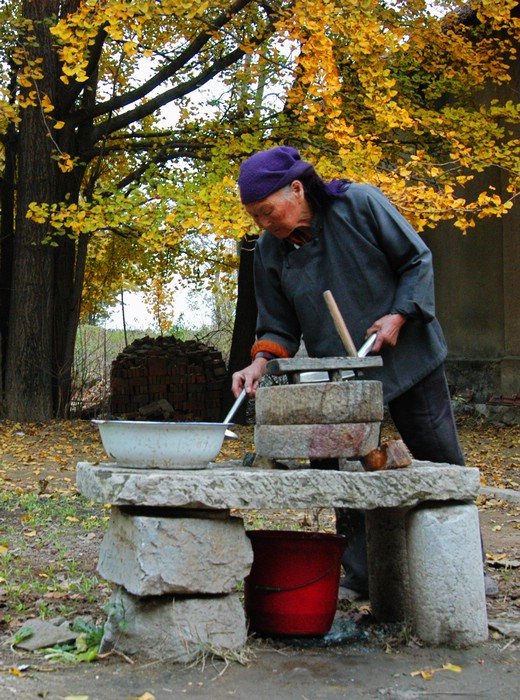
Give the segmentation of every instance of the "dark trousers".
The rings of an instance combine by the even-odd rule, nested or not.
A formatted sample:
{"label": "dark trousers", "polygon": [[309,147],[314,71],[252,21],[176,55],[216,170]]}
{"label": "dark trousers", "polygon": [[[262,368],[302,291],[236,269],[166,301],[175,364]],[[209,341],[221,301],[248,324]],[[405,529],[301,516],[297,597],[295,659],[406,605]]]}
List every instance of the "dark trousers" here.
{"label": "dark trousers", "polygon": [[459,441],[443,364],[406,392],[389,402],[388,407],[390,415],[402,439],[415,459],[461,465],[465,463]]}
{"label": "dark trousers", "polygon": [[[389,413],[402,439],[415,459],[464,465],[464,459],[459,442],[446,378],[443,364],[418,383],[388,404]],[[343,558],[343,563],[346,573],[345,585],[361,592],[367,592],[368,580],[364,514],[362,510],[339,508],[336,511],[336,528],[339,534],[346,535],[348,542]]]}

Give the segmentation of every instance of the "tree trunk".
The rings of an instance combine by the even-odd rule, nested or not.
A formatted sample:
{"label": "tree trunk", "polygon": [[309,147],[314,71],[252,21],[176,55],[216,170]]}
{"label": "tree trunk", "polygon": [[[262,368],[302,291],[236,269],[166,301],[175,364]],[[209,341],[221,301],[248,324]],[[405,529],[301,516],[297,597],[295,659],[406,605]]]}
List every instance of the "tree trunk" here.
{"label": "tree trunk", "polygon": [[26,219],[26,214],[30,201],[51,202],[55,200],[53,183],[56,177],[55,165],[50,156],[50,149],[39,109],[31,107],[22,111],[20,130],[19,178],[12,278],[12,288],[6,370],[6,392],[7,415],[10,419],[19,421],[48,419],[52,417],[51,369],[52,327],[53,252],[50,246],[42,244],[43,235],[47,232],[45,226]]}
{"label": "tree trunk", "polygon": [[[12,274],[12,281],[7,350],[5,392],[8,418],[19,421],[46,420],[52,417],[52,311],[54,268],[53,249],[42,242],[48,231],[46,226],[27,219],[26,215],[30,202],[55,202],[58,177],[58,169],[52,157],[53,142],[41,106],[37,104],[21,110],[21,118],[19,135],[18,184]],[[29,60],[42,57],[45,73],[38,85],[38,95],[47,94],[53,100],[58,71],[58,65],[45,17],[53,9],[58,10],[58,4],[25,1],[23,5],[23,17],[35,21],[33,28],[37,40],[31,44]],[[28,96],[30,89],[24,88],[20,90],[24,97]]]}
{"label": "tree trunk", "polygon": [[83,284],[88,242],[89,236],[83,234],[77,243],[66,237],[62,237],[59,247],[55,248],[55,274],[53,294],[53,357],[52,361],[53,369],[53,412],[56,417],[68,417],[70,406],[72,375],[76,334],[79,321],[81,298],[81,292]]}
{"label": "tree trunk", "polygon": [[7,344],[9,325],[9,312],[11,296],[13,253],[14,231],[15,183],[16,161],[16,137],[14,124],[10,124],[7,129],[7,133],[4,139],[4,175],[1,181],[0,202],[1,217],[0,222],[0,401],[2,400],[5,383],[5,359],[7,355]]}
{"label": "tree trunk", "polygon": [[[237,289],[237,302],[228,369],[230,374],[247,366],[251,363],[250,351],[255,339],[257,309],[254,286],[253,264],[255,243],[258,236],[245,236],[240,245],[240,258]],[[245,423],[246,413],[246,403],[244,402],[233,420],[238,423]],[[224,403],[224,410],[228,410],[233,401],[231,393],[227,391]]]}

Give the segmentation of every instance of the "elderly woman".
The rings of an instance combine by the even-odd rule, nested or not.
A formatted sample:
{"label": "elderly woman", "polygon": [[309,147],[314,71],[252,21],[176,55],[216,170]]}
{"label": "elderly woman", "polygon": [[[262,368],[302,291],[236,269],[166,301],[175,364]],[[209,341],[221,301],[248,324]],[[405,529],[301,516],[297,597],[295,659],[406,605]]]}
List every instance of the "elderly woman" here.
{"label": "elderly woman", "polygon": [[[248,394],[253,397],[270,358],[294,356],[302,339],[310,357],[343,356],[344,349],[326,307],[322,292],[331,290],[357,347],[371,334],[377,334],[372,351],[383,356],[383,367],[371,370],[370,378],[381,380],[389,412],[402,438],[416,459],[464,465],[464,459],[459,443],[443,364],[447,349],[441,328],[435,316],[433,275],[431,253],[414,229],[376,187],[340,180],[324,183],[311,164],[303,160],[295,148],[281,146],[257,153],[241,164],[238,182],[242,204],[263,231],[255,250],[255,286],[258,309],[257,338],[251,350],[252,364],[233,375],[233,391],[236,396],[244,386]],[[347,573],[346,586],[366,593],[366,563],[362,514],[343,510],[338,513],[338,529],[350,538],[343,562]]]}

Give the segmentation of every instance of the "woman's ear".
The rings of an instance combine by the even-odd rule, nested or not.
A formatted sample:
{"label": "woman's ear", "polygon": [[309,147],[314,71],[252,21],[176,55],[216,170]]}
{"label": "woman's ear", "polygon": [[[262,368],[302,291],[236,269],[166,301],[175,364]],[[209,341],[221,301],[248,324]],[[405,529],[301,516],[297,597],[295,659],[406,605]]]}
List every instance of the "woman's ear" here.
{"label": "woman's ear", "polygon": [[291,182],[291,189],[294,194],[298,197],[304,196],[304,188],[302,183],[298,180],[295,180]]}

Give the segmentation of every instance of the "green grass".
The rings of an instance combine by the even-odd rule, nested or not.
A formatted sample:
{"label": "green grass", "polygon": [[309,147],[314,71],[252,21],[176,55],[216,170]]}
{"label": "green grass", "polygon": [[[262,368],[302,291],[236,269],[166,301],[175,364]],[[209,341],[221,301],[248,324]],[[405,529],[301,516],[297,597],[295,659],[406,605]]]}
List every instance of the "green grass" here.
{"label": "green grass", "polygon": [[96,573],[98,544],[93,545],[95,556],[78,556],[78,540],[103,531],[108,518],[104,509],[89,502],[79,495],[38,495],[30,492],[19,495],[7,492],[0,495],[0,511],[2,515],[2,536],[0,542],[0,587],[4,602],[4,619],[8,622],[14,622],[23,616],[35,616],[47,618],[57,615],[73,615],[78,609],[88,606],[101,608],[109,592],[107,585]]}

